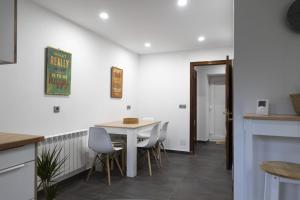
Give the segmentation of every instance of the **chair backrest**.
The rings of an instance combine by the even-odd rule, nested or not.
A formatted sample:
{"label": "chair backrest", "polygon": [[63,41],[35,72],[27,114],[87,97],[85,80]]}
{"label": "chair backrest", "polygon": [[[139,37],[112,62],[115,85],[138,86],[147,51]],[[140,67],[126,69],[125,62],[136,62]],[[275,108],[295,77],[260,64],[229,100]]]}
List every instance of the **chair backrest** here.
{"label": "chair backrest", "polygon": [[145,121],[154,121],[154,117],[143,117],[142,120]]}
{"label": "chair backrest", "polygon": [[91,127],[89,130],[89,135],[88,144],[89,148],[98,153],[111,153],[114,151],[113,148],[110,136],[104,128],[99,128]]}
{"label": "chair backrest", "polygon": [[169,122],[165,122],[162,127],[158,138],[158,141],[161,142],[165,141],[167,136],[167,131]]}
{"label": "chair backrest", "polygon": [[158,140],[158,134],[159,128],[159,124],[156,124],[151,130],[149,139],[147,140],[148,142],[148,144],[144,147],[149,148],[155,146]]}

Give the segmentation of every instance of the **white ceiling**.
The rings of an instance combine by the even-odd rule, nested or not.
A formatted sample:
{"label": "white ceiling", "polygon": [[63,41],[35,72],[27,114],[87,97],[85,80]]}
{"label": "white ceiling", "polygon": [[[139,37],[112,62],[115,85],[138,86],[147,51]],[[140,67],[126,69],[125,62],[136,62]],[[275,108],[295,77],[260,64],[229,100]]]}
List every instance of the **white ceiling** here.
{"label": "white ceiling", "polygon": [[[84,27],[91,30],[120,45],[139,54],[145,54],[152,53],[213,48],[233,47],[233,0],[190,0],[187,6],[183,8],[177,7],[177,0],[32,0],[42,6]],[[106,11],[110,17],[106,22],[102,21],[98,16],[101,11]],[[201,34],[207,38],[204,42],[200,43],[196,40]],[[144,42],[151,42],[152,46],[151,48],[144,47]]]}

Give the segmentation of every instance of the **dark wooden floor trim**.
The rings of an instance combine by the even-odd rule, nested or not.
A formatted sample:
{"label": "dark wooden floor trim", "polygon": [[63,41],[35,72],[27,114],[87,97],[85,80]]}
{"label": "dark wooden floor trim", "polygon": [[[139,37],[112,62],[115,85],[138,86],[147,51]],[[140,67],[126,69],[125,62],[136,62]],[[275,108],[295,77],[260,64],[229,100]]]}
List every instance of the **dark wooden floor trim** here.
{"label": "dark wooden floor trim", "polygon": [[187,151],[170,150],[167,149],[166,151],[169,153],[183,154],[187,155],[191,153]]}

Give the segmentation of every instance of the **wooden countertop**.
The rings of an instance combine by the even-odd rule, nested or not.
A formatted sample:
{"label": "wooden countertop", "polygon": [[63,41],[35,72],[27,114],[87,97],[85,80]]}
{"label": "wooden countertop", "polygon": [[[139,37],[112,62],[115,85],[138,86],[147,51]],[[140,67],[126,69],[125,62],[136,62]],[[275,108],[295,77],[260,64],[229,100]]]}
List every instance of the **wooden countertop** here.
{"label": "wooden countertop", "polygon": [[36,143],[44,140],[44,138],[43,136],[29,135],[20,134],[8,133],[0,133],[0,151],[1,151],[5,150],[22,146],[33,143]]}
{"label": "wooden countertop", "polygon": [[245,116],[244,114],[244,119],[262,120],[269,120],[286,121],[300,121],[300,116],[298,115],[264,115],[250,114],[246,114]]}
{"label": "wooden countertop", "polygon": [[266,172],[276,176],[282,177],[295,180],[300,180],[300,164],[294,163],[285,162],[279,161],[267,161],[269,162],[265,162],[261,165],[261,169]]}
{"label": "wooden countertop", "polygon": [[121,121],[116,121],[118,122],[113,122],[105,123],[97,125],[95,125],[95,127],[110,128],[124,128],[131,129],[140,128],[145,126],[152,125],[159,123],[161,122],[159,121],[141,121],[137,124],[125,124]]}

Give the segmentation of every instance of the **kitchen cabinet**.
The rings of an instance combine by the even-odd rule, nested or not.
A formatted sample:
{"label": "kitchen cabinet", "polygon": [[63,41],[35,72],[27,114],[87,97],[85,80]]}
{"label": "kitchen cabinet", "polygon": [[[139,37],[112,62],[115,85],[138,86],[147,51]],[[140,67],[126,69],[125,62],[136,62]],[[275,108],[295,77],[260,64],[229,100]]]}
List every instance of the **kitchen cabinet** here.
{"label": "kitchen cabinet", "polygon": [[12,64],[17,62],[17,0],[0,0],[0,64]]}
{"label": "kitchen cabinet", "polygon": [[36,168],[37,142],[43,141],[43,137],[39,136],[22,135],[18,134],[0,133],[0,199],[7,200],[31,200],[36,199],[36,194],[37,190],[36,187],[37,179],[36,172]]}

